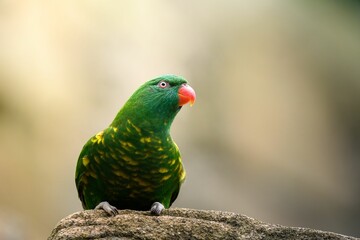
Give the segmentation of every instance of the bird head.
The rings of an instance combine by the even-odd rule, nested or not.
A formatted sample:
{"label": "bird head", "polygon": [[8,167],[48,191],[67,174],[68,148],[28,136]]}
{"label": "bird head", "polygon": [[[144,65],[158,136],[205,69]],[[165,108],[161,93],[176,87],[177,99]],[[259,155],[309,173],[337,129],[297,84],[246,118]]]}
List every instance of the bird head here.
{"label": "bird head", "polygon": [[181,108],[189,102],[190,106],[194,104],[196,97],[195,91],[190,87],[185,79],[181,77],[173,75],[164,75],[149,81],[148,81],[138,88],[126,103],[117,116],[124,116],[137,124],[139,128],[151,130],[164,130],[168,131],[173,120]]}

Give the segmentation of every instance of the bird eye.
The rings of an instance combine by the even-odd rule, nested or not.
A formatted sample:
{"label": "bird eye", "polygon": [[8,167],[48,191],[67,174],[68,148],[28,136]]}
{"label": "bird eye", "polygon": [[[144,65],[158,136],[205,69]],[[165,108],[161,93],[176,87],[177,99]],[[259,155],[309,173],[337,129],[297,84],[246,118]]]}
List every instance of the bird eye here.
{"label": "bird eye", "polygon": [[158,84],[159,87],[161,88],[165,88],[169,87],[169,83],[165,81],[160,81]]}

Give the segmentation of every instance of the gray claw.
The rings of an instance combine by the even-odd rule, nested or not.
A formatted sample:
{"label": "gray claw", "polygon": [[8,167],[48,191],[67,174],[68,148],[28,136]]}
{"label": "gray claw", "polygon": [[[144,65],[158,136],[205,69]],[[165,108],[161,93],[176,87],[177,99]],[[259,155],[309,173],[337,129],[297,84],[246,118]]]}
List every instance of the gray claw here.
{"label": "gray claw", "polygon": [[154,202],[151,207],[150,212],[151,214],[159,216],[161,213],[165,208],[160,202]]}
{"label": "gray claw", "polygon": [[108,214],[111,216],[115,216],[119,213],[118,212],[117,208],[111,205],[106,201],[102,202],[101,202],[95,207],[96,211],[98,209],[102,209]]}

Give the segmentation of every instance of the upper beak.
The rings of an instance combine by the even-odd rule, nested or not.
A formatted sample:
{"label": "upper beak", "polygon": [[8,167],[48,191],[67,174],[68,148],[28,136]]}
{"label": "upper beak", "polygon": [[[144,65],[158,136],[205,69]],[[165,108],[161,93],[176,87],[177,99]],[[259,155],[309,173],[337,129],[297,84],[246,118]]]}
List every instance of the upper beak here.
{"label": "upper beak", "polygon": [[188,103],[190,103],[190,107],[191,106],[194,104],[196,97],[196,95],[194,89],[187,84],[183,84],[179,89],[178,91],[179,101],[179,106],[182,106]]}

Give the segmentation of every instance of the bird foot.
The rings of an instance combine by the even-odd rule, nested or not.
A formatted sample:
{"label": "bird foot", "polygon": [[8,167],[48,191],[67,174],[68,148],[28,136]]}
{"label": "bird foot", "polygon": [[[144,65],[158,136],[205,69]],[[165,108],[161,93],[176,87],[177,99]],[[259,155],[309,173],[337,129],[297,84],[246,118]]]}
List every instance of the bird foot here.
{"label": "bird foot", "polygon": [[161,213],[165,208],[160,202],[154,202],[151,207],[150,212],[151,214],[159,216]]}
{"label": "bird foot", "polygon": [[95,210],[99,209],[103,209],[105,212],[111,216],[115,216],[119,213],[118,212],[117,208],[111,205],[106,201],[102,202],[100,202],[95,208]]}

